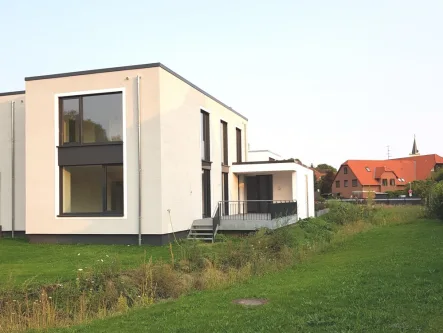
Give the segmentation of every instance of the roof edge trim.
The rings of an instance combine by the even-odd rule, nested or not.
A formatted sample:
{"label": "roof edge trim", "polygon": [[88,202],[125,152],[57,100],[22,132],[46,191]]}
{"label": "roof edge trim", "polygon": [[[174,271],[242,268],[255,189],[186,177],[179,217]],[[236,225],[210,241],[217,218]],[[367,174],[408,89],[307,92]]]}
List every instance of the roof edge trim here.
{"label": "roof edge trim", "polygon": [[25,94],[25,90],[20,90],[22,91],[16,91],[4,92],[0,92],[0,96],[5,96],[16,95]]}

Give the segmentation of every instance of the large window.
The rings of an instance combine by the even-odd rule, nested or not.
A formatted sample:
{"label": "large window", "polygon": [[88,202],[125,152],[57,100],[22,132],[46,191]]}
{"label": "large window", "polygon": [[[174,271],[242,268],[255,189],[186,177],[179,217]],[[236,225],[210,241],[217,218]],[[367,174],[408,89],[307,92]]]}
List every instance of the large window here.
{"label": "large window", "polygon": [[240,129],[236,128],[236,140],[237,158],[237,162],[242,162],[242,141],[241,134],[242,134]]}
{"label": "large window", "polygon": [[201,157],[202,161],[210,161],[210,130],[209,113],[202,111],[201,112]]}
{"label": "large window", "polygon": [[60,144],[64,145],[75,144],[73,145],[98,143],[101,144],[123,141],[123,123],[122,92],[90,95],[64,97],[60,99]]}
{"label": "large window", "polygon": [[222,161],[222,165],[228,165],[228,140],[227,123],[223,121],[221,121],[221,129],[220,127],[221,135],[221,143]]}
{"label": "large window", "polygon": [[89,165],[87,166],[68,166],[60,167],[60,215],[91,216],[123,216],[124,206],[123,175],[123,165]]}

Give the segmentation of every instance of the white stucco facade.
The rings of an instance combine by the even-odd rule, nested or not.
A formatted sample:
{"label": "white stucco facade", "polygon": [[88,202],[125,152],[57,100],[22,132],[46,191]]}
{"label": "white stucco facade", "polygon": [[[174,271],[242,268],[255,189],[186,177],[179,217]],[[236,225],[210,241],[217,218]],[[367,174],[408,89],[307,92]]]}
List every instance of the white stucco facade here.
{"label": "white stucco facade", "polygon": [[[26,94],[0,94],[0,157],[0,218],[2,229],[7,232],[12,231],[12,163],[11,102],[15,102],[15,231],[25,232],[30,237],[41,236],[38,240],[60,242],[58,236],[79,236],[66,241],[90,241],[84,236],[135,236],[160,236],[189,230],[195,220],[202,220],[202,168],[210,168],[210,212],[214,212],[224,198],[222,175],[227,173],[229,202],[247,200],[245,176],[265,174],[272,175],[272,194],[275,201],[296,200],[298,204],[298,218],[314,216],[313,172],[294,162],[281,161],[281,156],[269,151],[248,151],[248,119],[178,75],[160,64],[150,64],[130,67],[46,76],[26,79]],[[64,196],[69,197],[70,187],[61,188],[61,184],[80,173],[67,173],[59,159],[60,139],[60,99],[74,96],[86,96],[119,92],[122,97],[122,148],[124,212],[119,216],[66,215],[61,213]],[[201,154],[202,111],[209,115],[210,161],[204,165]],[[93,197],[107,192],[92,186],[75,204],[94,208]],[[227,148],[223,149],[222,122],[227,125]],[[83,186],[101,176],[91,174],[80,182]],[[138,144],[138,128],[140,118],[140,155]],[[141,219],[139,219],[139,197],[141,202]],[[223,153],[227,153],[227,165],[223,160]],[[242,163],[237,164],[239,151]],[[139,176],[139,158],[141,171]]]}
{"label": "white stucco facade", "polygon": [[[25,231],[25,131],[24,127],[25,111],[25,97],[23,93],[12,93],[14,94],[0,96],[0,194],[0,224],[3,232],[9,233],[13,230],[22,233]],[[15,156],[15,196],[13,205],[12,188],[13,181],[12,176],[12,142],[13,138],[12,131],[12,108],[14,111],[14,134]],[[14,223],[13,227],[13,216],[12,211],[15,206]]]}
{"label": "white stucco facade", "polygon": [[[211,212],[222,199],[222,159],[221,121],[227,123],[228,165],[223,168],[223,172],[228,172],[228,196],[230,200],[238,200],[238,178],[229,169],[230,165],[237,160],[237,130],[241,130],[241,153],[243,161],[247,159],[247,119],[171,71],[159,66],[151,66],[144,68],[115,70],[88,74],[59,76],[26,80],[26,120],[24,116],[24,103],[17,111],[17,126],[21,126],[16,135],[23,135],[21,142],[17,142],[17,170],[22,167],[23,179],[22,194],[17,186],[17,196],[25,198],[17,208],[17,226],[30,235],[138,235],[138,143],[137,80],[139,76],[141,132],[141,235],[162,235],[189,230],[194,220],[202,219],[202,172],[201,149],[201,111],[208,112],[210,121]],[[104,92],[108,93],[119,92],[123,93],[123,131],[124,215],[120,217],[60,216],[60,170],[58,164],[59,128],[59,98],[80,95],[85,96]],[[2,148],[7,154],[10,108],[2,102],[0,116],[5,129],[2,133]],[[2,193],[2,206],[10,207],[10,186],[6,179]],[[10,179],[10,161],[4,160],[1,165],[3,178]],[[5,231],[12,218],[6,207],[1,213]],[[68,175],[62,174],[63,182]]]}

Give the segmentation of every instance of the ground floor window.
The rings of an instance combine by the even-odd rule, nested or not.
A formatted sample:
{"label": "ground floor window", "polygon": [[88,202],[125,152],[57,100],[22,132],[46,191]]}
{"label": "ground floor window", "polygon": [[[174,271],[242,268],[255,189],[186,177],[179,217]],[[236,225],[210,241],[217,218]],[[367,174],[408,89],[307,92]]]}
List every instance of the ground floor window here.
{"label": "ground floor window", "polygon": [[221,208],[222,210],[222,215],[229,215],[229,179],[228,181],[229,174],[227,173],[222,173],[222,196],[223,204]]}
{"label": "ground floor window", "polygon": [[203,218],[206,218],[211,217],[211,193],[210,170],[206,169],[202,169],[202,214]]}
{"label": "ground floor window", "polygon": [[60,168],[60,214],[74,216],[123,216],[124,206],[123,173],[123,165],[88,165],[86,166],[65,166]]}

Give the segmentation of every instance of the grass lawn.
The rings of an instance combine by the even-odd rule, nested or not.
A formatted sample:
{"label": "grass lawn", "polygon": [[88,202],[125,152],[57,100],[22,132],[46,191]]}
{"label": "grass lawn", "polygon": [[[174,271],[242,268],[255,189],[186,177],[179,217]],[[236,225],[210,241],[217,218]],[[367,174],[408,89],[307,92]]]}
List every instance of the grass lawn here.
{"label": "grass lawn", "polygon": [[[148,308],[134,310],[124,315],[112,317],[76,327],[54,330],[50,332],[252,332],[443,332],[443,222],[421,221],[416,223],[382,227],[357,235],[322,254],[315,255],[295,268],[251,280],[247,283],[223,290],[196,293],[177,300],[154,305]],[[232,304],[232,300],[243,297],[257,297],[269,299],[269,303],[260,307],[248,308]]]}
{"label": "grass lawn", "polygon": [[0,289],[11,286],[9,285],[19,286],[28,281],[34,284],[56,283],[74,278],[78,269],[90,266],[102,259],[116,258],[123,267],[138,266],[144,259],[145,250],[148,260],[151,255],[155,259],[163,258],[168,259],[169,255],[169,250],[167,246],[160,247],[146,246],[140,247],[134,246],[77,245],[35,244],[30,244],[22,239],[0,239]]}

